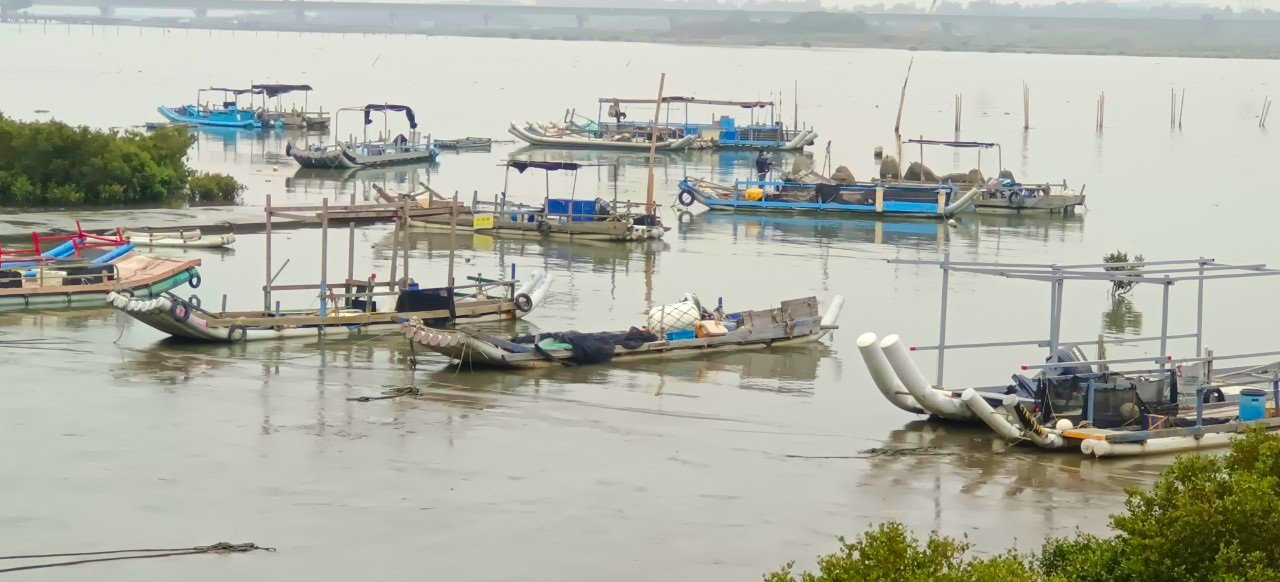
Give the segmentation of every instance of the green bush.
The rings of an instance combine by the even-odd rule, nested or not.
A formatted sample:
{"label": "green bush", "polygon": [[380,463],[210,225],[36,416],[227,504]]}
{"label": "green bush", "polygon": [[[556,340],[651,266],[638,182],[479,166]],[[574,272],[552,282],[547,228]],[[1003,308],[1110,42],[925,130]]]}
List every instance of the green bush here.
{"label": "green bush", "polygon": [[233,178],[224,174],[202,173],[190,178],[188,183],[189,201],[193,203],[234,203],[243,187]]}
{"label": "green bush", "polygon": [[61,122],[19,122],[0,115],[0,206],[20,207],[41,206],[107,206],[169,203],[186,195],[192,174],[184,159],[193,139],[183,126],[165,126],[151,133],[98,131],[85,127],[73,127]]}
{"label": "green bush", "polygon": [[840,550],[818,558],[818,572],[793,574],[793,563],[764,576],[765,582],[841,582],[898,580],[1095,582],[1196,581],[1280,581],[1275,565],[1280,563],[1280,436],[1255,428],[1234,442],[1228,455],[1218,457],[1185,455],[1164,471],[1151,490],[1129,489],[1123,513],[1111,516],[1112,538],[1080,534],[1069,538],[1047,538],[1037,554],[1021,555],[1012,550],[990,558],[969,557],[970,543],[933,533],[924,544],[898,523],[883,524],[849,542],[840,537]]}

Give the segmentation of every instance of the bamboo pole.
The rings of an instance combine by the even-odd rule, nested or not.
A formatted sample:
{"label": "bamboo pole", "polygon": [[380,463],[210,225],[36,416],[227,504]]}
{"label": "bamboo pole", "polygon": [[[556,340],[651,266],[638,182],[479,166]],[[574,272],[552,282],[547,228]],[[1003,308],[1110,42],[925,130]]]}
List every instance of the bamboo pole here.
{"label": "bamboo pole", "polygon": [[647,176],[646,201],[646,215],[654,215],[656,211],[654,196],[654,168],[656,157],[658,122],[662,106],[662,101],[665,84],[665,73],[661,73],[658,94],[656,101],[656,107],[650,135],[651,143]]}
{"label": "bamboo pole", "polygon": [[795,80],[793,90],[793,130],[799,131],[798,110],[798,80]]}
{"label": "bamboo pole", "polygon": [[961,131],[962,108],[963,102],[963,93],[955,95],[955,114],[954,127],[957,134]]}
{"label": "bamboo pole", "polygon": [[900,100],[894,127],[895,136],[900,136],[901,134],[900,129],[907,88],[911,71],[914,61],[914,56],[909,61],[909,63],[900,95]]}
{"label": "bamboo pole", "polygon": [[409,261],[409,257],[411,248],[410,237],[410,231],[408,227],[409,213],[409,200],[407,197],[403,199],[402,208],[402,215],[397,218],[405,223],[405,228],[401,231],[404,239],[403,266],[403,276],[407,282],[410,276]]}
{"label": "bamboo pole", "polygon": [[1176,90],[1171,88],[1170,93],[1170,130],[1174,129],[1176,124]]}
{"label": "bamboo pole", "polygon": [[1258,127],[1265,128],[1267,115],[1268,115],[1271,101],[1267,95],[1264,99],[1264,103],[1261,111],[1259,117]]}

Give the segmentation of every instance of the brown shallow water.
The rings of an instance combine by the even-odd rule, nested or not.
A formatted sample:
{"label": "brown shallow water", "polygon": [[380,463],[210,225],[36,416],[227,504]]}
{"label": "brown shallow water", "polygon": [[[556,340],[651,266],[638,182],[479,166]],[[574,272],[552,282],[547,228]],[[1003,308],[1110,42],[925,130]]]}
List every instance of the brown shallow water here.
{"label": "brown shallow water", "polygon": [[[1087,183],[1091,209],[1076,218],[965,217],[955,229],[931,223],[666,213],[672,232],[653,245],[574,245],[459,236],[459,275],[551,269],[558,277],[552,297],[518,329],[610,329],[634,324],[644,308],[692,291],[733,308],[764,307],[790,297],[845,295],[842,329],[823,346],[693,360],[517,373],[455,373],[430,356],[414,372],[404,340],[377,332],[339,341],[195,346],[164,341],[160,333],[105,311],[0,313],[0,340],[44,338],[57,343],[35,349],[0,343],[0,440],[9,445],[0,510],[4,553],[251,541],[280,548],[278,554],[127,562],[29,574],[42,579],[164,580],[422,578],[469,580],[750,579],[792,558],[804,565],[842,536],[887,519],[970,538],[984,551],[1035,546],[1044,535],[1105,530],[1105,515],[1120,509],[1124,487],[1148,483],[1169,459],[1105,462],[994,445],[987,430],[922,421],[891,408],[872,387],[853,343],[859,332],[900,333],[911,343],[931,343],[937,332],[938,270],[885,263],[890,258],[936,258],[947,249],[956,260],[1091,262],[1117,247],[1159,258],[1206,256],[1241,262],[1277,262],[1269,237],[1280,202],[1254,180],[1274,160],[1275,142],[1249,119],[1275,63],[1012,55],[917,54],[907,120],[910,133],[950,133],[950,95],[964,90],[974,110],[963,138],[1003,140],[1007,165],[1020,175]],[[0,29],[0,49],[31,55],[27,61],[0,63],[0,74],[27,78],[26,87],[0,86],[0,104],[17,115],[41,107],[64,119],[108,128],[156,118],[152,106],[188,98],[194,87],[266,79],[317,84],[327,109],[369,100],[417,103],[435,134],[500,136],[508,119],[547,118],[605,92],[649,94],[658,69],[668,70],[679,92],[756,97],[746,74],[757,65],[803,79],[801,117],[814,122],[859,176],[871,172],[870,147],[886,143],[906,53],[883,51],[796,51],[453,39],[378,39],[379,63],[341,51],[338,37]],[[371,182],[402,188],[427,177],[438,190],[494,193],[504,181],[495,164],[506,155],[558,156],[503,144],[486,154],[445,155],[437,166],[317,178],[271,162],[291,134],[202,131],[191,158],[199,168],[233,173],[250,185],[245,207],[228,210],[8,214],[0,219],[10,236],[81,216],[100,225],[254,215],[263,200],[316,204],[323,197],[368,199]],[[1046,289],[1034,284],[956,275],[949,309],[953,341],[1020,339],[1044,335]],[[1209,287],[1207,341],[1222,352],[1268,349],[1273,282],[1227,282]],[[1159,329],[1159,295],[1139,289],[1128,306],[1112,307],[1103,287],[1068,287],[1065,337],[1083,339],[1101,332],[1148,336]],[[248,234],[229,252],[189,251],[204,261],[203,302],[250,309],[261,302],[263,236]],[[582,195],[643,197],[644,157],[575,153],[569,159],[619,161],[620,169],[584,169],[575,186]],[[742,176],[751,153],[662,156],[656,177],[664,206],[682,175]],[[1000,383],[1037,351],[958,354],[948,361],[949,383]],[[279,234],[275,256],[293,258],[280,283],[315,280],[317,232]],[[443,283],[448,237],[415,233],[412,273],[423,284]],[[388,227],[357,229],[357,274],[388,272]],[[1191,85],[1185,131],[1169,134],[1159,108],[1170,84]],[[1017,111],[1021,76],[1036,88],[1035,127],[1024,144]],[[425,391],[419,398],[361,403],[346,400],[411,383]],[[1175,287],[1172,331],[1194,323],[1193,294]],[[1107,89],[1111,124],[1103,137],[1092,133],[1093,98]],[[512,176],[512,195],[535,201],[545,184],[540,176]],[[875,456],[867,449],[932,447],[927,455]],[[977,72],[1011,71],[1000,88]],[[285,304],[304,308],[315,299],[296,293]],[[457,57],[411,66],[442,50]],[[571,63],[564,68],[524,66],[529,61]],[[943,167],[968,160],[935,153]],[[572,188],[568,177],[555,177],[552,188]],[[345,230],[329,242],[345,249]]]}

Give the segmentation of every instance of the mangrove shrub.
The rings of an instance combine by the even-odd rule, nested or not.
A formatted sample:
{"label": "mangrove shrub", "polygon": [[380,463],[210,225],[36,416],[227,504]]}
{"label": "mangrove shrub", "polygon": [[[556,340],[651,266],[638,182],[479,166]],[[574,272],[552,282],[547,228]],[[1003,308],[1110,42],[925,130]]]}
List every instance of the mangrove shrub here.
{"label": "mangrove shrub", "polygon": [[100,206],[169,203],[186,197],[188,182],[194,174],[185,163],[186,153],[193,139],[183,126],[166,126],[147,134],[136,132],[99,131],[83,126],[74,127],[61,122],[25,122],[13,120],[0,115],[0,206],[20,207],[43,206]]}
{"label": "mangrove shrub", "polygon": [[1002,554],[984,557],[970,555],[970,543],[934,533],[923,543],[899,523],[882,524],[850,541],[840,538],[840,550],[818,558],[817,572],[793,573],[793,563],[764,576],[765,582],[848,582],[901,580],[1083,582],[1280,581],[1280,476],[1280,436],[1254,429],[1235,441],[1225,456],[1184,455],[1164,471],[1151,489],[1128,489],[1124,512],[1111,516],[1112,537],[1102,537],[1079,533],[1070,537],[1047,539],[1036,554],[1022,555],[1011,549]]}

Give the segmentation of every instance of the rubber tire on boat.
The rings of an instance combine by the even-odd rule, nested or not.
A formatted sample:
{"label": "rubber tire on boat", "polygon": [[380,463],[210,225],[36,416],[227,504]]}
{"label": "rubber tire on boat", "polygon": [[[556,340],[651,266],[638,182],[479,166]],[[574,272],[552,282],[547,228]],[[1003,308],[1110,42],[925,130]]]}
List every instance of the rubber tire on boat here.
{"label": "rubber tire on boat", "polygon": [[202,283],[202,279],[198,272],[196,272],[193,270],[189,279],[188,283],[190,287],[194,289],[199,288]]}
{"label": "rubber tire on boat", "polygon": [[191,307],[185,302],[179,299],[172,302],[170,310],[170,315],[175,319],[181,322],[185,322],[190,318],[191,312]]}
{"label": "rubber tire on boat", "polygon": [[533,303],[531,298],[528,294],[520,293],[515,296],[514,301],[516,309],[524,313],[530,312],[533,308]]}
{"label": "rubber tire on boat", "polygon": [[245,328],[239,325],[232,325],[228,331],[228,337],[229,341],[236,343],[245,342],[247,335]]}
{"label": "rubber tire on boat", "polygon": [[191,305],[197,308],[200,308],[202,304],[201,300],[197,295],[193,294],[188,298],[187,302]]}
{"label": "rubber tire on boat", "polygon": [[689,192],[685,190],[681,190],[677,196],[677,202],[685,207],[692,207],[696,200],[693,195]]}
{"label": "rubber tire on boat", "polygon": [[544,220],[537,223],[536,228],[537,232],[543,236],[548,236],[551,232],[551,225]]}
{"label": "rubber tire on boat", "polygon": [[1220,388],[1210,388],[1205,391],[1202,399],[1202,403],[1218,402],[1219,403],[1225,402],[1225,395]]}
{"label": "rubber tire on boat", "polygon": [[1007,199],[1011,208],[1019,209],[1025,206],[1025,199],[1021,191],[1013,190],[1009,192]]}

